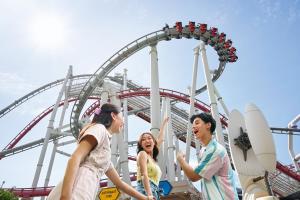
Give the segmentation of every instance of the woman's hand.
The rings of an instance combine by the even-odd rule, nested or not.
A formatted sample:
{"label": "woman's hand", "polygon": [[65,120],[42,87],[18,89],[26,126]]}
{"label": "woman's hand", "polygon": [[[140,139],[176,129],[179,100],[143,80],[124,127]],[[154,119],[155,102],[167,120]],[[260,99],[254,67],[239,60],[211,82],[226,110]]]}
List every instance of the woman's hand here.
{"label": "woman's hand", "polygon": [[169,121],[169,117],[167,117],[163,120],[162,124],[164,125]]}
{"label": "woman's hand", "polygon": [[147,200],[155,200],[154,196],[150,195],[151,196],[147,196]]}
{"label": "woman's hand", "polygon": [[164,140],[164,130],[167,124],[168,124],[169,118],[170,117],[166,117],[166,119],[165,117],[161,124],[159,134],[157,138],[157,146],[159,149]]}

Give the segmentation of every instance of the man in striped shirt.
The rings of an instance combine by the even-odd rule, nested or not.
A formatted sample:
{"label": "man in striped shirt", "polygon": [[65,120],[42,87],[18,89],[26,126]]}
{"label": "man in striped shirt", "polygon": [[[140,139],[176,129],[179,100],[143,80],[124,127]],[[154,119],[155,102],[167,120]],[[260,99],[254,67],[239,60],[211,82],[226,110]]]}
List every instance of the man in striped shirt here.
{"label": "man in striped shirt", "polygon": [[237,200],[239,199],[237,194],[235,180],[234,182],[233,172],[229,158],[226,149],[213,138],[213,133],[217,124],[211,115],[207,113],[202,113],[191,116],[190,122],[193,124],[192,129],[196,139],[198,139],[202,145],[202,148],[200,154],[200,162],[196,168],[191,167],[185,160],[185,155],[181,152],[177,153],[177,158],[184,172],[189,179],[194,182],[200,180],[201,184],[201,188],[204,199],[211,200]]}

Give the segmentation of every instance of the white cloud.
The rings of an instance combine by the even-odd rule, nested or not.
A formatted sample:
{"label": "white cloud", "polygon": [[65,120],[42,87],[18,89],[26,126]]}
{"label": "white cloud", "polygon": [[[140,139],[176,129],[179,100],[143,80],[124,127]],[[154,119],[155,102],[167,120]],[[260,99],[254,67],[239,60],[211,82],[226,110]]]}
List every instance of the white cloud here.
{"label": "white cloud", "polygon": [[294,1],[292,5],[289,7],[288,14],[288,22],[291,23],[295,22],[300,16],[300,13],[297,8],[298,8],[298,6],[299,0],[295,0],[297,1]]}
{"label": "white cloud", "polygon": [[24,92],[28,91],[29,92],[36,88],[38,88],[34,85],[27,82],[29,81],[24,79],[17,74],[11,73],[0,72],[0,93],[4,93],[6,95],[24,95]]}
{"label": "white cloud", "polygon": [[266,18],[275,19],[277,19],[280,11],[280,6],[281,8],[280,2],[277,0],[259,0],[259,5],[262,11]]}

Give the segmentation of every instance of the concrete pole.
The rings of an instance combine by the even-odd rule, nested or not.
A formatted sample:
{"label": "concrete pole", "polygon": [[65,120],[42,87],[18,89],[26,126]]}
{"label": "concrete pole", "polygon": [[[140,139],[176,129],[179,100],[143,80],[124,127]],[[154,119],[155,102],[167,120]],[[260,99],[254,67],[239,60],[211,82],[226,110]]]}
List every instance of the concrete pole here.
{"label": "concrete pole", "polygon": [[[66,86],[65,95],[64,104],[62,110],[58,128],[58,133],[61,134],[61,128],[63,124],[65,114],[67,107],[68,109],[69,101],[68,103],[69,94],[72,84],[72,70],[71,72],[70,78],[69,80],[67,88]],[[53,166],[56,152],[57,148],[58,140],[54,140],[53,143],[53,147],[49,164],[46,177],[44,184],[44,187],[47,187],[49,183],[50,178]],[[44,197],[40,198],[43,200],[46,198]],[[71,68],[72,69],[72,66],[70,66]]]}
{"label": "concrete pole", "polygon": [[186,161],[189,162],[190,157],[190,153],[192,134],[192,125],[189,121],[189,120],[194,113],[195,111],[194,104],[195,98],[195,94],[197,78],[198,65],[199,55],[199,47],[198,45],[195,49],[194,47],[194,59],[192,77],[192,82],[190,92],[190,105],[188,121],[187,126],[187,130],[186,149]]}
{"label": "concrete pole", "polygon": [[[58,144],[57,140],[54,140],[53,142],[53,146],[51,155],[50,160],[48,167],[48,168],[45,181],[44,183],[44,187],[47,187],[49,182],[53,166],[56,153],[57,149],[57,144]],[[42,198],[41,196],[41,200],[44,200],[45,199],[44,195]]]}
{"label": "concrete pole", "polygon": [[[123,114],[124,118],[123,135],[122,134],[118,134],[118,146],[120,154],[120,167],[122,172],[123,178],[123,179],[127,184],[131,185],[131,183],[128,163],[128,105],[127,98],[124,98],[123,101]],[[127,69],[124,69],[123,82],[123,90],[126,90],[127,88]],[[116,101],[120,102],[120,100],[115,98],[115,102]]]}
{"label": "concrete pole", "polygon": [[50,135],[54,128],[54,122],[58,107],[61,100],[67,84],[70,77],[72,73],[72,67],[70,66],[68,70],[68,72],[58,96],[57,100],[53,108],[50,119],[48,125],[46,134],[41,152],[39,158],[35,173],[34,178],[32,184],[32,188],[36,188],[38,183],[44,160],[45,156],[49,141]]}
{"label": "concrete pole", "polygon": [[[124,124],[123,128],[124,132],[124,138],[125,146],[127,154],[128,154],[128,102],[127,98],[124,98],[123,101],[123,110]],[[124,68],[123,83],[123,90],[127,90],[128,89],[127,86],[127,71],[129,70],[125,69]]]}
{"label": "concrete pole", "polygon": [[[293,163],[294,163],[294,165],[297,171],[299,171],[300,169],[300,165],[299,167],[298,161],[300,157],[299,154],[296,156],[294,151],[293,144],[293,136],[291,131],[288,136],[288,147],[289,153]],[[297,124],[299,120],[300,122],[300,114],[294,118],[288,125],[288,128],[297,128]]]}
{"label": "concrete pole", "polygon": [[157,139],[157,137],[159,133],[160,121],[160,102],[159,85],[159,81],[158,62],[157,51],[156,44],[152,45],[151,46],[150,54],[151,60],[151,85],[150,96],[150,100],[151,108],[150,106],[151,116],[151,132]]}
{"label": "concrete pole", "polygon": [[226,115],[226,117],[229,117],[229,111],[223,100],[214,84],[213,85],[215,93],[215,94],[217,97],[217,98],[221,105]]}
{"label": "concrete pole", "polygon": [[[167,155],[166,157],[167,153],[167,136],[168,135],[164,134],[164,140],[160,147],[158,157],[158,163],[162,172],[162,179],[165,179],[166,175]],[[163,120],[166,115],[166,99],[164,96],[162,99],[162,113],[161,117]]]}
{"label": "concrete pole", "polygon": [[[181,168],[179,163],[177,159],[176,160],[176,171],[177,181],[181,181],[182,179],[181,172]],[[175,152],[176,154],[176,156],[179,151],[179,141],[177,137],[175,137],[175,144],[176,152]]]}
{"label": "concrete pole", "polygon": [[216,134],[216,138],[218,141],[218,142],[224,146],[224,138],[223,136],[221,123],[220,121],[218,108],[214,90],[213,85],[211,78],[209,67],[207,59],[206,51],[204,42],[201,42],[200,44],[200,48],[202,59],[204,72],[208,91],[210,104],[211,108],[211,112],[213,117],[216,121],[216,131],[215,129]]}
{"label": "concrete pole", "polygon": [[173,141],[173,135],[174,135],[171,122],[171,112],[170,99],[168,98],[166,98],[166,116],[168,116],[170,120],[168,122],[166,130],[167,139],[168,147],[168,151],[167,153],[169,162],[167,162],[167,166],[168,180],[172,182],[175,181],[175,168],[174,163],[175,159],[174,157],[175,147]]}

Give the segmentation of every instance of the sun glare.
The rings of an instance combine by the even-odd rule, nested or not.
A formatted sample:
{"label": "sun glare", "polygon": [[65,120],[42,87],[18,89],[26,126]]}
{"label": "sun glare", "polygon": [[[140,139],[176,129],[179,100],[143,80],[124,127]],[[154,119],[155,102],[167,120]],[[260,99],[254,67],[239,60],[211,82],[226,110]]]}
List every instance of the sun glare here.
{"label": "sun glare", "polygon": [[33,42],[37,47],[42,48],[57,48],[62,46],[65,41],[66,37],[65,38],[66,32],[65,25],[62,19],[56,16],[46,15],[37,15],[32,21],[30,25],[29,32],[30,30],[30,36]]}

